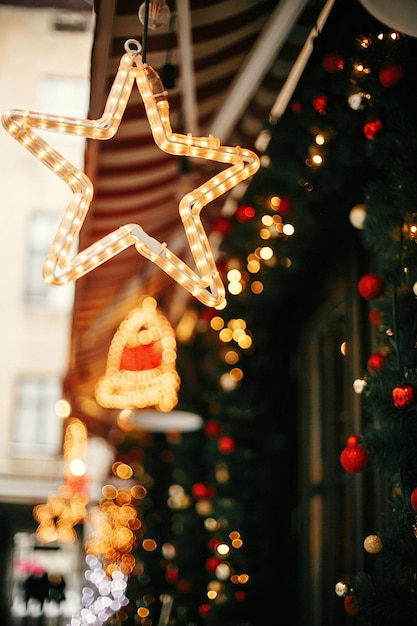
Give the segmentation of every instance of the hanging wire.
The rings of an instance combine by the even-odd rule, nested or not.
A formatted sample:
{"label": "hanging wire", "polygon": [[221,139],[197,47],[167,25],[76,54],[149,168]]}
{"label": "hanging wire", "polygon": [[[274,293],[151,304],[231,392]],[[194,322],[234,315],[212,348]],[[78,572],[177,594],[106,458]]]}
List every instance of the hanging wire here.
{"label": "hanging wire", "polygon": [[174,37],[174,33],[175,13],[170,16],[168,37],[167,46],[167,52],[166,59],[165,63],[161,69],[161,77],[163,84],[166,89],[172,89],[175,87],[176,77],[176,70],[175,66],[171,62],[173,45]]}
{"label": "hanging wire", "polygon": [[142,59],[143,63],[146,63],[147,45],[148,28],[149,16],[149,6],[150,0],[145,0],[144,21],[144,29],[142,43]]}
{"label": "hanging wire", "polygon": [[396,350],[397,368],[398,366],[399,375],[402,376],[402,362],[399,348],[398,325],[397,313],[398,309],[397,291],[394,286],[392,297],[392,309],[393,325],[393,329],[395,340]]}
{"label": "hanging wire", "polygon": [[[397,290],[396,286],[393,286],[392,300],[391,303],[392,308],[393,330],[395,342],[396,352],[396,357],[399,376],[401,377],[403,373],[403,365],[400,352],[399,340],[398,313],[398,297]],[[404,247],[403,236],[403,231],[400,227],[400,253],[403,265],[404,265],[403,254]]]}

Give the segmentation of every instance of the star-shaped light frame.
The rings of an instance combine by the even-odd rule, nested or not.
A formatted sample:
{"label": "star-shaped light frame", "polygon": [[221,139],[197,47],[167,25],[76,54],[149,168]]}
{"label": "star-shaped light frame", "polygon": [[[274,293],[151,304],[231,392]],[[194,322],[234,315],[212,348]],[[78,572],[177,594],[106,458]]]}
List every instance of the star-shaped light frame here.
{"label": "star-shaped light frame", "polygon": [[[217,268],[208,239],[200,218],[201,208],[255,174],[260,165],[259,157],[252,151],[239,147],[221,146],[219,139],[212,136],[204,137],[173,133],[170,123],[167,95],[158,73],[148,64],[142,62],[141,46],[134,38],[125,42],[125,53],[122,57],[101,118],[96,120],[80,119],[21,110],[6,111],[2,117],[3,126],[11,135],[62,179],[73,190],[71,198],[43,266],[43,277],[47,284],[58,286],[76,280],[133,244],[139,253],[156,264],[205,305],[216,307],[225,299],[225,289]],[[94,189],[88,176],[67,160],[35,132],[34,128],[94,139],[106,140],[114,136],[118,129],[135,81],[142,97],[153,137],[159,148],[167,153],[180,156],[196,157],[231,165],[185,196],[179,202],[179,211],[196,267],[195,271],[168,249],[167,245],[151,237],[137,224],[125,224],[71,257],[75,240],[82,226],[92,201]]]}

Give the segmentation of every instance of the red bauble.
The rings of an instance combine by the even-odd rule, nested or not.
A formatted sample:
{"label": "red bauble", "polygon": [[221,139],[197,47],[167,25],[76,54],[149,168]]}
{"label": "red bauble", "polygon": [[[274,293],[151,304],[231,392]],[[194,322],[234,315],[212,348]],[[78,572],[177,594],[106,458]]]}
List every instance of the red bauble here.
{"label": "red bauble", "polygon": [[298,101],[293,101],[290,106],[291,110],[296,113],[297,113],[301,112],[302,108],[302,106],[300,102]]}
{"label": "red bauble", "polygon": [[215,309],[207,307],[205,307],[200,313],[199,319],[205,322],[210,322],[217,313]]}
{"label": "red bauble", "polygon": [[200,615],[204,615],[208,614],[211,609],[211,605],[207,603],[205,604],[203,604],[198,607],[198,612],[199,610]]}
{"label": "red bauble", "polygon": [[377,118],[373,117],[373,118],[368,119],[365,123],[363,127],[363,131],[366,138],[372,141],[378,133],[384,128],[382,121]]}
{"label": "red bauble", "polygon": [[361,277],[359,281],[357,286],[359,294],[364,298],[370,300],[377,298],[383,293],[385,284],[384,278],[374,273],[367,273]]}
{"label": "red bauble", "polygon": [[204,427],[204,431],[207,436],[210,437],[214,437],[218,436],[221,430],[221,424],[217,421],[213,419],[207,421]]}
{"label": "red bauble", "polygon": [[343,57],[337,52],[333,51],[333,52],[328,53],[323,57],[322,64],[323,67],[326,71],[331,73],[343,70],[345,65],[345,61]]}
{"label": "red bauble", "polygon": [[177,581],[179,577],[179,572],[178,567],[170,565],[166,570],[165,576],[167,581],[172,583]]}
{"label": "red bauble", "polygon": [[358,435],[353,435],[347,438],[347,445],[343,450],[340,456],[340,463],[345,470],[350,473],[357,473],[362,471],[366,467],[369,457],[368,452],[359,444],[360,438]]}
{"label": "red bauble", "polygon": [[213,487],[208,486],[203,483],[195,483],[192,487],[191,491],[194,498],[198,499],[202,499],[213,498],[215,495],[215,491]]}
{"label": "red bauble", "polygon": [[290,213],[292,209],[293,203],[290,197],[282,196],[280,198],[280,203],[278,209],[277,207],[277,212],[281,215],[286,215]]}
{"label": "red bauble", "polygon": [[235,448],[235,442],[231,437],[225,436],[221,437],[218,441],[218,449],[223,453],[228,454],[232,452]]}
{"label": "red bauble", "polygon": [[206,568],[209,572],[213,573],[221,562],[222,562],[220,558],[215,557],[211,557],[206,560]]}
{"label": "red bauble", "polygon": [[398,384],[392,391],[392,396],[394,404],[396,408],[403,408],[410,405],[414,400],[415,396],[413,387],[409,385],[405,384]]}
{"label": "red bauble", "polygon": [[240,222],[242,223],[247,222],[251,220],[255,217],[256,213],[255,209],[251,206],[247,205],[241,205],[237,208],[236,213],[236,219]]}
{"label": "red bauble", "polygon": [[413,509],[417,511],[417,486],[413,491],[411,495],[411,504]]}
{"label": "red bauble", "polygon": [[386,359],[386,355],[382,352],[376,352],[371,355],[368,359],[367,364],[367,368],[370,374],[376,375],[381,369]]}
{"label": "red bauble", "polygon": [[225,218],[220,218],[213,224],[212,231],[213,232],[215,232],[224,235],[230,232],[230,231],[232,227],[232,223],[229,219]]}
{"label": "red bauble", "polygon": [[380,82],[382,86],[389,88],[400,82],[403,76],[403,70],[401,66],[394,64],[390,64],[382,66],[379,72],[378,77]]}
{"label": "red bauble", "polygon": [[360,436],[358,435],[351,435],[347,438],[346,442],[348,447],[354,447],[358,445],[360,441]]}
{"label": "red bauble", "polygon": [[[227,263],[226,259],[223,258],[216,261],[217,268],[220,274],[225,275],[227,271]],[[214,313],[216,313],[216,310],[213,310]]]}
{"label": "red bauble", "polygon": [[356,616],[359,611],[358,607],[357,607],[353,605],[354,601],[354,597],[350,595],[344,598],[344,606],[346,611],[349,615]]}
{"label": "red bauble", "polygon": [[383,316],[382,312],[376,309],[370,309],[368,317],[372,325],[379,326],[381,325],[383,320]]}
{"label": "red bauble", "polygon": [[178,590],[178,591],[186,593],[186,592],[190,591],[191,587],[191,583],[189,581],[185,579],[182,579],[177,582],[176,587]]}
{"label": "red bauble", "polygon": [[318,94],[313,100],[313,106],[316,111],[322,115],[326,114],[327,110],[328,98],[328,96],[324,94]]}
{"label": "red bauble", "polygon": [[221,544],[220,540],[216,539],[217,538],[213,538],[208,541],[208,546],[211,550],[215,551],[220,544]]}

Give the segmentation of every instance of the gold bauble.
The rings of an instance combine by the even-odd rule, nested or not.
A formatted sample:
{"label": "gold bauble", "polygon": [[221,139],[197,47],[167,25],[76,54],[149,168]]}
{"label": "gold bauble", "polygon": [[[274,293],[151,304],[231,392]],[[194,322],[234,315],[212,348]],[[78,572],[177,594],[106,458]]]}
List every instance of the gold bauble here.
{"label": "gold bauble", "polygon": [[364,548],[368,553],[375,554],[379,552],[382,548],[382,542],[379,536],[375,535],[370,535],[365,538],[364,543]]}

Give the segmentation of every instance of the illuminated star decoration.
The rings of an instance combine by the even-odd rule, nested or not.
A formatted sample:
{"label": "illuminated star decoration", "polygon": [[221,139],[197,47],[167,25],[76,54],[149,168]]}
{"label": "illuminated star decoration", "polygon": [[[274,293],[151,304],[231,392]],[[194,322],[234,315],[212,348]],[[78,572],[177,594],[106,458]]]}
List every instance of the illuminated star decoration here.
{"label": "illuminated star decoration", "polygon": [[40,504],[35,506],[32,513],[34,518],[39,524],[36,530],[36,536],[41,543],[51,543],[56,541],[64,543],[72,543],[76,541],[77,535],[74,527],[78,524],[84,522],[87,512],[87,498],[81,493],[75,493],[68,487],[62,485],[57,494],[51,494],[48,498],[46,504]]}
{"label": "illuminated star decoration", "polygon": [[[6,111],[2,117],[3,126],[10,134],[63,180],[72,189],[72,196],[44,264],[43,275],[45,283],[58,286],[76,280],[133,244],[139,253],[153,262],[207,306],[218,306],[225,298],[225,289],[215,263],[208,239],[200,218],[202,208],[240,183],[255,174],[260,165],[259,157],[252,151],[239,147],[221,146],[219,139],[212,136],[204,137],[173,133],[170,123],[167,95],[158,73],[147,63],[142,63],[141,47],[138,41],[130,39],[125,42],[125,53],[122,58],[101,118],[95,120],[81,119],[20,110]],[[179,211],[196,267],[195,271],[168,249],[167,245],[151,237],[137,224],[125,224],[70,258],[75,240],[83,224],[93,196],[93,185],[89,178],[34,132],[34,128],[95,139],[105,140],[114,136],[118,129],[135,81],[143,101],[154,140],[160,149],[172,155],[196,157],[231,165],[182,198],[179,204]]]}

